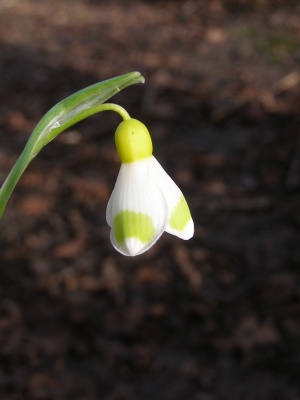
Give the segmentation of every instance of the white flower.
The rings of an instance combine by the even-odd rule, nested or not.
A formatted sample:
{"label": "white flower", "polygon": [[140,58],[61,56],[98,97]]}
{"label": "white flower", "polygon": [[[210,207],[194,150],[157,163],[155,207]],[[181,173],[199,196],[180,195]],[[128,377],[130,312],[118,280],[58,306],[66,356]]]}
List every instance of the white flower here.
{"label": "white flower", "polygon": [[114,189],[108,203],[106,217],[108,224],[111,228],[111,240],[114,247],[121,253],[128,256],[133,256],[143,253],[153,245],[165,231],[186,240],[192,238],[194,231],[194,226],[189,209],[183,194],[152,154],[152,145],[151,138],[147,129],[141,122],[133,119],[126,119],[119,126],[116,132],[116,145],[122,164]]}

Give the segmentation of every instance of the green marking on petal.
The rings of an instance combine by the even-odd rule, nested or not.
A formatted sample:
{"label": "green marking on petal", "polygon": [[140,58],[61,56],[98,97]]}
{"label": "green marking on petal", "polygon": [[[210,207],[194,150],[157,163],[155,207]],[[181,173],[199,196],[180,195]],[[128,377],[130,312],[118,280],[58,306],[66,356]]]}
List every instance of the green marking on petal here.
{"label": "green marking on petal", "polygon": [[173,212],[172,213],[169,221],[169,225],[174,229],[178,231],[183,231],[187,224],[191,218],[191,216],[189,208],[187,203],[183,195],[182,195]]}
{"label": "green marking on petal", "polygon": [[131,211],[123,211],[114,217],[113,225],[115,234],[115,239],[119,244],[123,243],[125,239],[129,238],[134,237],[138,239],[144,243],[151,241],[155,235],[156,231],[152,223],[152,219],[147,215]]}

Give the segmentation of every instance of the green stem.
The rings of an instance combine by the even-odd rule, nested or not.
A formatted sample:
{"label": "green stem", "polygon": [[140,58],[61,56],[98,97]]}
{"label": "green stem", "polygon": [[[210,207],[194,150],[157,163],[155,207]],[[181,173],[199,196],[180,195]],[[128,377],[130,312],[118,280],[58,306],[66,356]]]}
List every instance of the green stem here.
{"label": "green stem", "polygon": [[130,119],[130,116],[126,110],[122,107],[116,104],[112,103],[104,103],[106,104],[102,104],[100,108],[99,106],[99,111],[97,112],[108,111],[113,111],[119,114],[123,119],[124,120]]}
{"label": "green stem", "polygon": [[47,112],[37,125],[33,131],[21,155],[15,164],[0,190],[0,219],[1,219],[7,203],[17,183],[25,170],[34,157],[39,153],[42,148],[57,136],[71,126],[80,121],[96,113],[104,111],[115,111],[124,119],[130,118],[128,113],[122,107],[115,104],[108,103],[102,104],[105,101],[121,90],[130,85],[136,83],[143,83],[144,79],[139,72],[132,72],[91,86],[80,91],[68,97],[60,102]]}

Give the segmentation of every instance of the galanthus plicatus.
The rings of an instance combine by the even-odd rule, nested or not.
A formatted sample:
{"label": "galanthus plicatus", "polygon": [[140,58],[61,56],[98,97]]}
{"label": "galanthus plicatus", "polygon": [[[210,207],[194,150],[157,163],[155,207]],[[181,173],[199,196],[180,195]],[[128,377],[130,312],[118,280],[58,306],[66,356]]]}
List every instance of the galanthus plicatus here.
{"label": "galanthus plicatus", "polygon": [[115,137],[117,150],[122,163],[117,181],[107,207],[107,221],[111,229],[111,240],[114,247],[124,255],[133,256],[143,253],[152,246],[165,231],[187,240],[193,236],[194,228],[190,212],[185,199],[180,190],[152,155],[152,142],[147,128],[140,122],[131,118],[123,108],[115,104],[105,103],[109,98],[123,89],[135,83],[143,83],[144,79],[139,72],[133,72],[98,83],[81,90],[62,100],[49,110],[35,127],[20,157],[16,162],[0,190],[0,220],[8,201],[17,183],[27,167],[44,146],[65,130],[74,124],[98,112],[105,111],[115,111],[124,119],[117,129]]}
{"label": "galanthus plicatus", "polygon": [[188,205],[181,191],[152,154],[153,147],[150,135],[145,125],[135,119],[127,118],[118,127],[115,134],[115,140],[118,154],[122,163],[115,187],[109,200],[106,213],[107,222],[111,228],[111,240],[114,247],[124,255],[133,256],[143,253],[153,245],[165,231],[186,240],[192,238],[194,231],[194,226]]}

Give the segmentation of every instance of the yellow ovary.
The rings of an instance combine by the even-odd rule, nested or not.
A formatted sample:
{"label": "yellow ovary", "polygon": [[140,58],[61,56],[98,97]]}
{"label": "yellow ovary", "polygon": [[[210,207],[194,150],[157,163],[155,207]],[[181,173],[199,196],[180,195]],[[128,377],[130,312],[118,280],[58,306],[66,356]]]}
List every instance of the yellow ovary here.
{"label": "yellow ovary", "polygon": [[153,150],[152,141],[148,130],[144,124],[139,121],[135,119],[126,119],[119,125],[115,133],[115,139],[117,150],[120,160],[124,163],[128,163],[145,159],[151,156]]}

